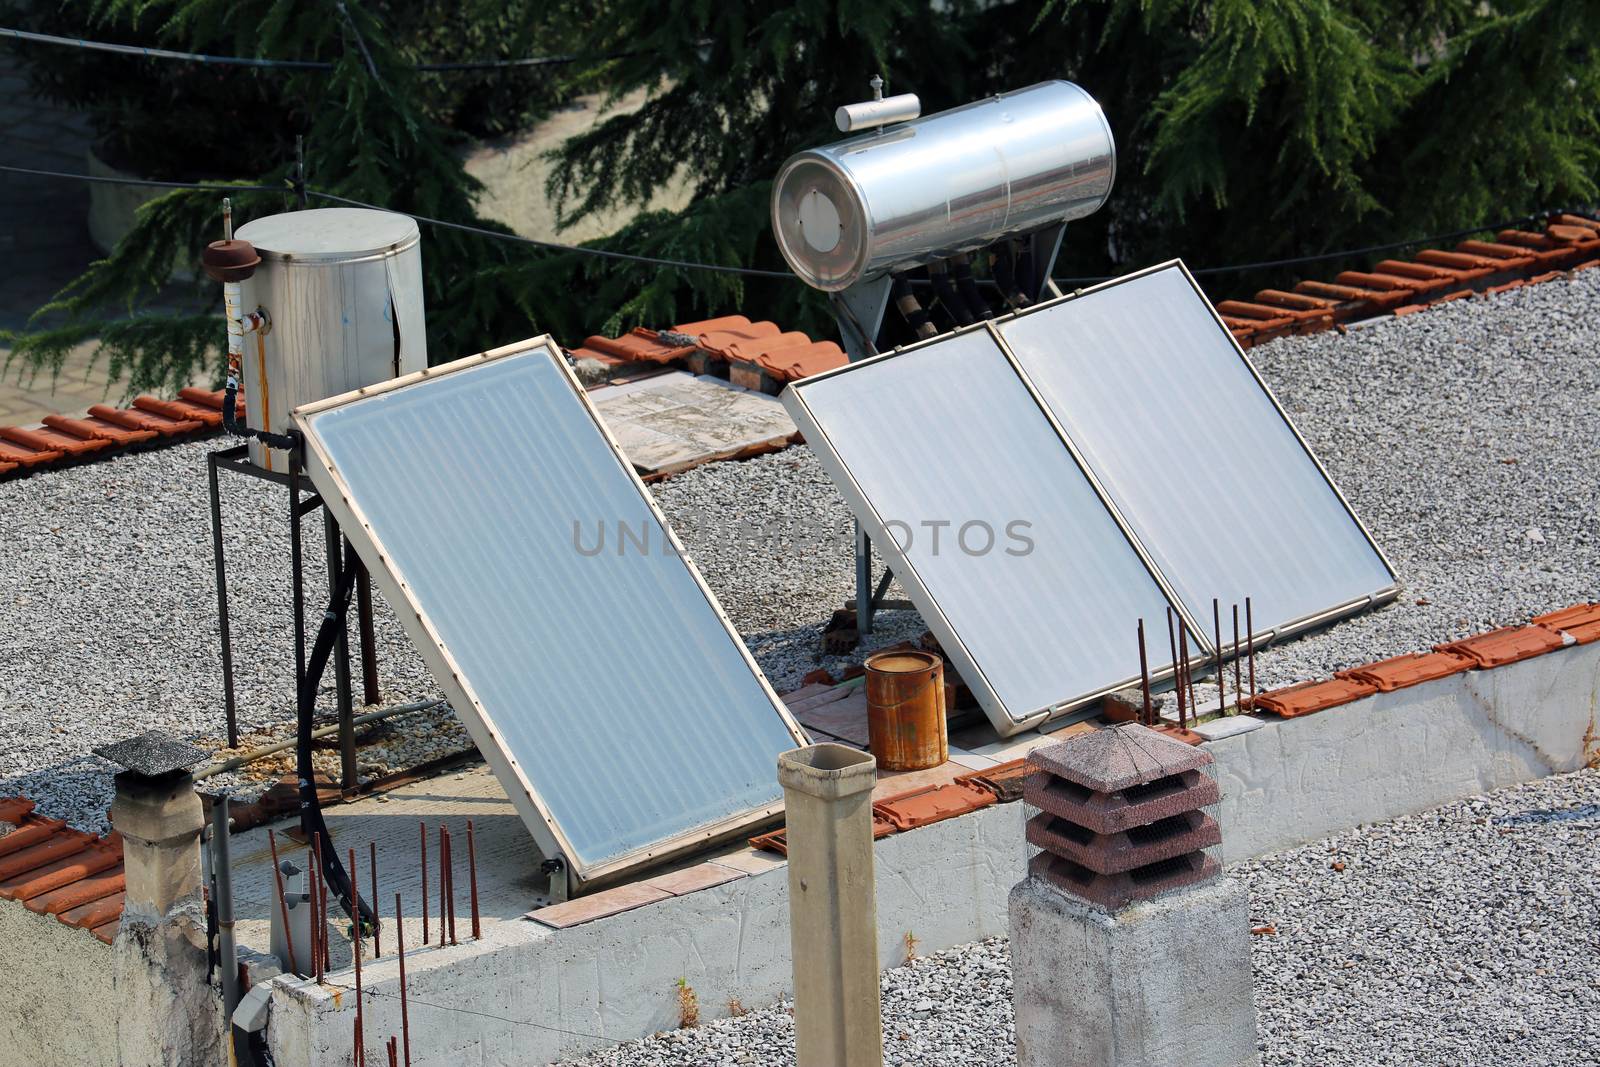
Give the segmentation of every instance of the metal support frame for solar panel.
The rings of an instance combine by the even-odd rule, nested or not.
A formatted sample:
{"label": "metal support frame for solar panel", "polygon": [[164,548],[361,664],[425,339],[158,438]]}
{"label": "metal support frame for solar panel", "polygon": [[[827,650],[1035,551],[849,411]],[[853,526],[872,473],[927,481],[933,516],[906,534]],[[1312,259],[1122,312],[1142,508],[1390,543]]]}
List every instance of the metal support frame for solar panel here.
{"label": "metal support frame for solar panel", "polygon": [[[1195,615],[1204,620],[1214,596],[1225,610],[1251,596],[1257,643],[1300,633],[1394,598],[1399,590],[1392,566],[1181,261],[1173,260],[1019,312],[995,323],[1000,342],[1089,474],[1106,503]],[[1299,563],[1302,572],[1275,587],[1265,571]],[[1244,494],[1246,487],[1279,506],[1280,514],[1258,511]],[[1183,522],[1197,508],[1220,507],[1209,521]],[[1304,571],[1314,566],[1323,570],[1322,592]],[[1298,484],[1303,508],[1288,506],[1293,482]],[[1113,318],[1117,336],[1107,336]]]}
{"label": "metal support frame for solar panel", "polygon": [[[293,416],[305,438],[309,474],[521,816],[544,858],[561,858],[576,890],[595,888],[635,869],[769,824],[783,809],[774,769],[778,752],[808,742],[805,733],[775,694],[553,343],[543,336],[302,407]],[[625,571],[582,548],[577,514],[586,503],[599,509],[598,521],[633,522],[661,551],[616,555],[645,569]],[[559,545],[538,539],[556,533],[561,507],[572,507],[572,540],[561,528]],[[629,627],[650,632],[643,648],[628,645]],[[563,582],[596,598],[563,596]],[[424,418],[415,417],[431,395],[437,398]],[[448,551],[428,542],[448,536]],[[629,722],[605,732],[631,709]]]}
{"label": "metal support frame for solar panel", "polygon": [[[979,324],[794,383],[782,395],[786,406],[856,517],[865,524],[946,653],[1000,734],[1011,735],[1082,708],[1137,681],[1136,618],[1143,617],[1154,632],[1169,604],[1177,606],[1193,636],[1192,662],[1201,662],[1214,651],[1196,617],[1186,613],[1138,543],[1109,511],[1077,455],[1050,420],[1039,397],[1020,374],[990,324]],[[1005,664],[1011,642],[997,641],[950,612],[952,573],[930,574],[929,559],[913,560],[894,536],[890,523],[906,520],[880,512],[880,499],[892,495],[896,479],[921,477],[932,464],[989,451],[1006,432],[1018,435],[1016,465],[1029,471],[1040,500],[1059,505],[1074,497],[1077,509],[1058,514],[1061,534],[1092,533],[1104,555],[1091,561],[1097,573],[1117,568],[1121,580],[1099,590],[1131,600],[1109,614],[1057,587],[1052,595],[1026,597],[1032,618],[1014,636],[1025,643],[1047,629],[1056,643],[1047,651],[1069,663],[1075,654],[1091,663],[1076,685],[1065,681],[1047,699],[1038,697],[1048,684],[1034,677],[1027,685],[1004,676],[1016,663]],[[920,444],[923,452],[882,477],[858,468],[878,460],[878,444],[845,441],[838,415],[819,412],[833,383],[852,380],[873,427],[889,424],[893,399],[903,394],[868,377],[902,378],[902,390],[920,389],[916,419],[934,429]],[[943,389],[927,377],[936,363],[978,372],[956,389]],[[974,492],[1012,492],[995,470],[972,480]],[[962,435],[977,435],[983,445],[935,460],[926,455],[929,448],[959,448]],[[1171,676],[1171,658],[1159,641],[1151,642],[1155,678]],[[1080,610],[1082,616],[1072,626],[1049,614]],[[1100,672],[1098,662],[1126,664],[1127,673]],[[1076,639],[1098,643],[1091,652],[1072,645]],[[996,417],[1000,402],[1014,409]],[[1037,480],[1044,468],[1053,479]]]}

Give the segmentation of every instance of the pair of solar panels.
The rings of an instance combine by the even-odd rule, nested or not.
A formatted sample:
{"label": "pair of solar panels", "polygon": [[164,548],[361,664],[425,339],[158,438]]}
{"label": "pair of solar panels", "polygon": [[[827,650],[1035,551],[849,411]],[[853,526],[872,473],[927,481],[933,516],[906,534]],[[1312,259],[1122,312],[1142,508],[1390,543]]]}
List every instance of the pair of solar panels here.
{"label": "pair of solar panels", "polygon": [[807,739],[763,677],[552,343],[542,337],[297,409],[294,417],[306,440],[306,469],[546,856],[562,859],[576,888],[610,879],[633,867],[748,830],[782,810],[775,757]]}
{"label": "pair of solar panels", "polygon": [[[998,731],[1005,736],[1072,711],[1137,680],[1136,619],[1145,619],[1157,677],[1174,669],[1164,621],[1168,604],[1186,621],[1195,657],[1214,657],[1212,599],[1228,608],[1251,598],[1257,641],[1301,631],[1391,598],[1397,590],[1393,571],[1181,263],[1173,262],[992,322],[795,383],[783,395],[787,407],[855,515],[874,540]],[[1231,611],[1222,651],[1231,652]]]}

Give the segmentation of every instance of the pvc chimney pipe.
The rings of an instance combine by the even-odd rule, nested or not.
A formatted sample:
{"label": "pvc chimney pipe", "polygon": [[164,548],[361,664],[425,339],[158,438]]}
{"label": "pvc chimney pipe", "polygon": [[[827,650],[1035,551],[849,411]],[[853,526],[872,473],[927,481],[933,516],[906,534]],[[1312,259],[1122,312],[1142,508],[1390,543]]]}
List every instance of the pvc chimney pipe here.
{"label": "pvc chimney pipe", "polygon": [[779,755],[778,776],[785,793],[789,897],[798,1067],[882,1067],[882,1053],[871,800],[877,765],[873,755],[831,742],[793,750]]}

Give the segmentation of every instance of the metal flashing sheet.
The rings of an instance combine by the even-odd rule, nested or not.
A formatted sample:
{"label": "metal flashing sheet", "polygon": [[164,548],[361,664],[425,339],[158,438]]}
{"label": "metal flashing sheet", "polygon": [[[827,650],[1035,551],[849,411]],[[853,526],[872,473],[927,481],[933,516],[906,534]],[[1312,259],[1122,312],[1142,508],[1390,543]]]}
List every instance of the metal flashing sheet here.
{"label": "metal flashing sheet", "polygon": [[1397,584],[1390,566],[1181,263],[1173,262],[1024,312],[997,324],[998,335],[1116,510],[1188,610],[1208,624],[1214,597],[1225,611],[1251,597],[1256,630],[1281,635],[1361,609],[1394,593]]}
{"label": "metal flashing sheet", "polygon": [[561,856],[578,884],[595,882],[701,844],[744,832],[782,810],[775,757],[806,738],[771,689],[571,374],[559,349],[543,337],[301,408],[294,416],[306,440],[306,469],[548,857]]}
{"label": "metal flashing sheet", "polygon": [[1142,616],[1151,630],[1152,665],[1171,660],[1155,637],[1168,602],[1156,579],[1114,519],[991,333],[980,327],[795,382],[782,398],[821,461],[1001,735],[1009,735],[1128,683],[1137,668],[1135,621]]}

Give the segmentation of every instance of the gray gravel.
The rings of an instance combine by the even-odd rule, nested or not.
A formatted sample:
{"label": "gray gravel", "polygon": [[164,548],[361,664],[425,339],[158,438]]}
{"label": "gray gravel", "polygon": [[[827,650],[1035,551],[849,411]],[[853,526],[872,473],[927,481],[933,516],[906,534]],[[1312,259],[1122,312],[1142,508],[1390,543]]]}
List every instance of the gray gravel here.
{"label": "gray gravel", "polygon": [[[1476,301],[1463,301],[1348,334],[1281,340],[1252,351],[1253,357],[1398,568],[1405,586],[1400,603],[1258,656],[1262,684],[1287,684],[1594,597],[1600,566],[1600,407],[1600,360],[1600,271]],[[0,729],[9,741],[0,755],[0,794],[27,792],[51,814],[99,827],[110,796],[109,766],[89,753],[94,746],[154,727],[200,743],[220,741],[223,721],[203,455],[218,443],[198,442],[0,484],[0,608]],[[820,624],[854,594],[849,514],[808,449],[794,448],[749,462],[711,464],[660,484],[654,492],[778,690],[794,689],[808,670],[853,662],[818,656]],[[280,488],[225,475],[241,726],[247,731],[284,723],[292,714],[286,524]],[[436,689],[390,613],[379,607],[378,635],[386,701],[434,697]],[[866,648],[915,637],[925,628],[914,611],[887,612]],[[308,588],[323,588],[320,526],[307,523]]]}
{"label": "gray gravel", "polygon": [[[1253,925],[1276,930],[1251,939],[1258,1040],[1264,1067],[1367,1067],[1374,1064],[1455,1067],[1465,1064],[1573,1067],[1600,1062],[1600,775],[1589,771],[1542,780],[1400,820],[1352,830],[1322,842],[1262,858],[1233,871],[1250,892]],[[1009,961],[1004,939],[995,939],[945,952],[885,973],[882,985],[886,1064],[1015,1064]],[[793,1063],[793,1022],[786,1004],[634,1042],[572,1062],[583,1067],[691,1067]]]}
{"label": "gray gravel", "polygon": [[[0,484],[5,547],[0,564],[0,726],[7,742],[0,754],[0,795],[25,794],[39,801],[40,810],[87,829],[103,829],[112,791],[111,765],[89,753],[97,746],[153,728],[216,747],[225,737],[205,455],[221,443],[214,440],[179,445]],[[286,492],[256,479],[222,475],[240,733],[247,735],[293,718],[293,665]],[[438,691],[392,615],[380,602],[376,630],[385,701],[396,703],[436,696]],[[327,595],[320,519],[304,523],[309,625],[314,625]]]}

